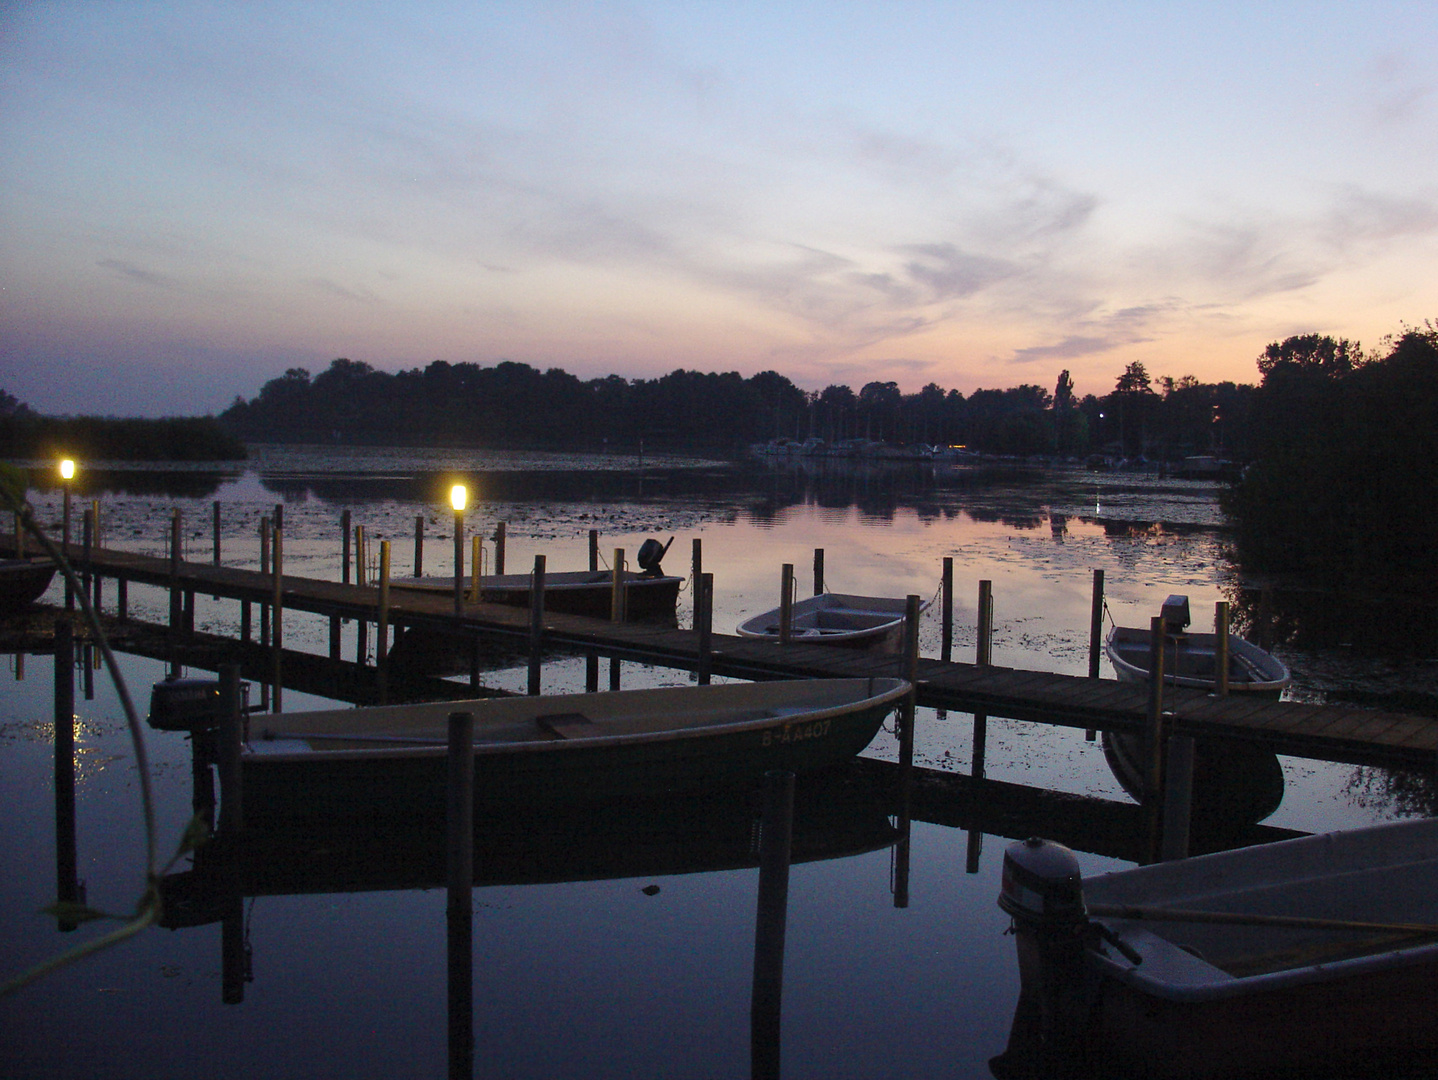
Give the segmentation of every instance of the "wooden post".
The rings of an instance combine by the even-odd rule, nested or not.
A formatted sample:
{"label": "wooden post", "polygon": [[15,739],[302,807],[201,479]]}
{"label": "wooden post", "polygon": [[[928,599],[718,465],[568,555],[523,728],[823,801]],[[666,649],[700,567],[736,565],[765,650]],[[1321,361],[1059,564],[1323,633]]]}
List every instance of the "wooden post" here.
{"label": "wooden post", "polygon": [[242,700],[240,692],[240,667],[234,664],[221,664],[218,671],[220,687],[217,764],[221,797],[218,829],[223,833],[232,834],[244,828],[243,796],[241,777],[241,751],[245,718],[241,711]]}
{"label": "wooden post", "polygon": [[82,529],[82,588],[87,600],[90,596],[92,591],[92,566],[95,526],[95,518],[91,510],[84,510]]}
{"label": "wooden post", "polygon": [[[1095,568],[1092,572],[1092,584],[1088,678],[1099,679],[1100,673],[1102,625],[1102,617],[1104,602],[1104,570]],[[1095,741],[1097,733],[1095,729],[1086,729],[1085,736],[1087,741]]]}
{"label": "wooden post", "polygon": [[824,590],[824,549],[817,547],[814,551],[814,587],[813,594],[817,596],[822,594]]}
{"label": "wooden post", "polygon": [[982,579],[979,583],[977,643],[976,648],[976,664],[981,665],[990,665],[992,660],[993,611],[992,592],[992,581]]}
{"label": "wooden post", "polygon": [[448,716],[448,763],[446,843],[447,902],[446,906],[449,1076],[473,1076],[473,970],[472,924],[474,782],[473,749],[473,715],[457,711]]}
{"label": "wooden post", "polygon": [[1215,619],[1215,693],[1222,698],[1229,693],[1229,682],[1230,644],[1229,640],[1230,624],[1229,602],[1224,601],[1216,602]]}
{"label": "wooden post", "polygon": [[[67,480],[63,485],[62,538],[62,551],[67,559],[73,557],[70,550],[71,532],[71,482]],[[67,611],[74,608],[74,593],[68,574],[65,579],[65,606]]]}
{"label": "wooden post", "polygon": [[464,519],[462,510],[456,510],[454,517],[453,554],[454,568],[453,599],[454,613],[456,617],[462,616],[464,607]]}
{"label": "wooden post", "polygon": [[794,580],[794,565],[787,563],[782,565],[781,572],[781,583],[779,641],[781,645],[786,645],[790,642],[792,630]]}
{"label": "wooden post", "polygon": [[471,587],[469,593],[469,599],[477,604],[481,599],[481,579],[483,572],[484,554],[481,535],[473,535],[471,539]]}
{"label": "wooden post", "polygon": [[1146,721],[1145,746],[1144,804],[1150,832],[1151,853],[1155,858],[1159,854],[1161,841],[1163,777],[1163,760],[1165,748],[1164,716],[1162,711],[1164,678],[1165,630],[1162,615],[1151,618],[1149,658],[1149,696]]}
{"label": "wooden post", "polygon": [[221,565],[222,550],[221,545],[221,501],[215,500],[212,505],[213,537],[213,565]]}
{"label": "wooden post", "polygon": [[[53,696],[54,742],[54,789],[56,824],[57,899],[62,903],[78,903],[82,899],[78,877],[78,867],[74,764],[74,649],[73,626],[67,617],[56,618],[54,629],[54,692]],[[68,932],[77,928],[78,923],[61,917],[58,929]]]}
{"label": "wooden post", "polygon": [[712,656],[713,586],[713,574],[704,573],[696,578],[696,590],[695,599],[699,657],[698,672],[698,685],[709,685],[711,680]]}
{"label": "wooden post", "polygon": [[181,528],[182,516],[179,508],[172,508],[171,525],[169,570],[169,597],[170,605],[169,628],[171,639],[175,639],[181,629],[183,620],[182,601],[179,584],[179,574],[182,546]]}
{"label": "wooden post", "polygon": [[546,556],[536,554],[531,580],[528,677],[528,694],[537,697],[540,692],[544,621]]}
{"label": "wooden post", "polygon": [[495,568],[493,572],[497,575],[502,575],[505,571],[506,524],[502,521],[497,523],[494,536],[495,550],[494,562]]}
{"label": "wooden post", "polygon": [[947,664],[952,658],[953,618],[954,597],[953,584],[953,557],[944,557],[942,562],[941,585],[941,612],[942,624],[941,647],[941,660]]}
{"label": "wooden post", "polygon": [[349,584],[351,579],[350,575],[351,533],[351,511],[347,509],[342,511],[341,520],[342,542],[341,580],[342,584]]}
{"label": "wooden post", "polygon": [[1165,765],[1165,787],[1163,801],[1162,860],[1184,859],[1189,855],[1193,772],[1195,761],[1195,740],[1192,736],[1173,734],[1167,738],[1167,759]]}
{"label": "wooden post", "polygon": [[415,519],[414,548],[414,566],[413,573],[415,577],[421,577],[423,573],[423,561],[424,517],[423,513],[418,513]]}
{"label": "wooden post", "polygon": [[365,586],[367,582],[367,571],[366,538],[364,526],[360,524],[355,526],[355,584],[359,586]]}
{"label": "wooden post", "polygon": [[588,568],[590,572],[599,572],[599,531],[591,528],[588,532]]}
{"label": "wooden post", "polygon": [[[93,547],[98,550],[104,547],[100,499],[92,499],[91,510],[93,526]],[[98,614],[103,606],[101,602],[103,577],[98,573],[92,573],[92,591],[91,601],[93,610]]]}
{"label": "wooden post", "polygon": [[281,668],[283,640],[283,531],[277,524],[273,531],[273,585],[271,627],[272,661],[272,712],[282,712],[282,672]]}
{"label": "wooden post", "polygon": [[391,546],[389,540],[382,540],[380,544],[379,585],[378,591],[376,649],[377,665],[380,670],[382,686],[387,663],[389,620],[391,562]]}
{"label": "wooden post", "polygon": [[759,878],[751,1003],[751,1077],[779,1080],[780,1065],[783,966],[787,916],[787,895],[792,847],[794,773],[781,770],[766,772],[760,833]]}
{"label": "wooden post", "polygon": [[[259,527],[260,535],[260,574],[268,576],[271,571],[271,523],[268,516],[262,516]],[[269,605],[262,600],[259,605],[260,623],[260,643],[262,647],[268,647],[270,642],[270,630]]]}
{"label": "wooden post", "polygon": [[[615,548],[613,552],[611,606],[611,622],[623,622],[625,617],[625,591],[623,587],[623,577],[625,561],[625,552],[623,548]],[[609,659],[609,689],[618,691],[621,687],[621,662],[618,656],[612,654]]]}

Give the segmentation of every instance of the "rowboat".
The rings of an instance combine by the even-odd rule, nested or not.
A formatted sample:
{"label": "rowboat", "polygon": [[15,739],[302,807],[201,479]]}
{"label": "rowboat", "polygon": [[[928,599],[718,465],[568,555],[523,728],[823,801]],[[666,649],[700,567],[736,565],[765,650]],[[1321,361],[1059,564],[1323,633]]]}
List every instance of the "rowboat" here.
{"label": "rowboat", "polygon": [[[1256,822],[1270,816],[1281,803],[1285,788],[1282,767],[1273,750],[1245,740],[1206,737],[1195,740],[1192,810],[1195,817]],[[1211,693],[1217,690],[1219,639],[1214,633],[1187,633],[1189,618],[1187,596],[1170,596],[1162,607],[1165,626],[1163,663],[1164,683]],[[1229,694],[1277,698],[1290,683],[1290,672],[1282,661],[1241,637],[1227,637]],[[1149,679],[1151,629],[1114,626],[1106,637],[1105,651],[1120,681],[1147,683]],[[1143,801],[1145,759],[1138,736],[1109,732],[1103,736],[1104,757],[1125,791],[1136,800]]]}
{"label": "rowboat", "polygon": [[803,773],[853,758],[868,745],[887,716],[909,690],[909,683],[894,678],[855,678],[649,689],[549,696],[499,698],[300,713],[254,715],[240,760],[246,821],[266,817],[370,820],[443,816],[449,714],[470,712],[474,723],[475,799],[493,805],[649,795],[729,787],[752,782],[773,768]]}
{"label": "rowboat", "polygon": [[1113,1074],[1190,1077],[1344,1065],[1381,1055],[1401,1058],[1438,1052],[1438,1048],[1438,819],[1418,819],[1249,847],[1107,874],[1084,883],[1069,849],[1036,838],[1010,846],[1005,858],[1000,906],[1014,918],[1022,990],[1006,1064],[1014,1075],[1035,1044],[1112,1064]]}
{"label": "rowboat", "polygon": [[[1187,596],[1169,596],[1164,605],[1165,637],[1163,667],[1165,684],[1212,692],[1217,686],[1219,639],[1214,633],[1187,633],[1188,617]],[[1228,634],[1228,692],[1277,698],[1290,682],[1290,672],[1283,662],[1245,639]],[[1106,637],[1105,651],[1120,681],[1148,682],[1151,629],[1114,626]]]}
{"label": "rowboat", "polygon": [[47,557],[0,559],[0,613],[8,613],[21,610],[38,600],[48,588],[56,571],[55,563]]}
{"label": "rowboat", "polygon": [[[610,570],[546,573],[544,580],[544,607],[549,612],[605,619],[612,618],[613,596],[613,574]],[[674,620],[676,614],[678,593],[683,579],[675,576],[624,571],[621,576],[626,621]],[[533,579],[531,574],[481,575],[479,579],[479,601],[528,608],[531,603]],[[389,582],[393,590],[412,590],[453,595],[454,577],[396,577]],[[473,586],[468,578],[463,583],[467,597]]]}
{"label": "rowboat", "polygon": [[[908,603],[905,598],[873,597],[824,592],[795,602],[792,606],[790,640],[886,652],[898,651],[901,646]],[[775,641],[780,639],[781,609],[776,608],[741,622],[736,629],[739,637]],[[920,613],[928,607],[928,602],[920,602]]]}

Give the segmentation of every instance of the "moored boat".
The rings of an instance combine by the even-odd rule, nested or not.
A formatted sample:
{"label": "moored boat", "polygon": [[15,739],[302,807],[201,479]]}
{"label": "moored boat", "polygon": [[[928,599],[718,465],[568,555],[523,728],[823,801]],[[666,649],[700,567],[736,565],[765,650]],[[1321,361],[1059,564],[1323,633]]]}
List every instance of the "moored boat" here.
{"label": "moored boat", "polygon": [[466,711],[474,717],[475,798],[481,803],[548,802],[706,790],[753,782],[767,770],[779,768],[801,773],[850,759],[864,749],[910,685],[893,678],[856,678],[668,688],[509,698],[252,716],[241,762],[245,817],[384,819],[443,816],[448,715]]}
{"label": "moored boat", "polygon": [[10,613],[22,610],[39,599],[49,587],[56,571],[56,564],[50,559],[45,557],[0,559],[0,613]]}
{"label": "moored boat", "polygon": [[[897,651],[901,645],[908,604],[906,598],[874,597],[826,592],[794,602],[792,606],[790,640],[878,651]],[[741,622],[735,632],[744,638],[779,641],[781,612],[777,607]],[[920,613],[927,608],[928,602],[921,602]]]}
{"label": "moored boat", "polygon": [[[1163,666],[1165,684],[1212,692],[1217,687],[1219,639],[1214,633],[1190,633],[1187,596],[1169,596],[1163,607],[1165,634]],[[1277,696],[1289,685],[1291,674],[1283,662],[1242,637],[1227,635],[1227,688],[1230,693]],[[1148,682],[1151,631],[1147,628],[1113,626],[1106,638],[1104,649],[1120,681]]]}
{"label": "moored boat", "polygon": [[[613,599],[613,573],[609,571],[570,571],[545,574],[544,601],[546,611],[604,619],[611,619]],[[638,621],[675,618],[678,594],[683,578],[624,570],[622,578],[625,620]],[[533,583],[532,574],[482,575],[479,579],[479,598],[481,602],[523,607],[530,606]],[[390,581],[391,589],[424,591],[452,594],[455,579],[436,576],[396,578]],[[471,590],[471,583],[467,578],[463,585],[467,595]]]}
{"label": "moored boat", "polygon": [[1025,1075],[1035,1046],[1076,1059],[1106,1063],[1123,1076],[1208,1076],[1339,1065],[1381,1054],[1432,1054],[1438,1043],[1438,819],[1419,819],[1296,839],[1126,870],[1083,881],[1071,851],[1038,838],[1010,846],[1005,858],[1000,905],[1014,920],[1022,987],[1013,1040],[994,1071],[1003,1075]]}

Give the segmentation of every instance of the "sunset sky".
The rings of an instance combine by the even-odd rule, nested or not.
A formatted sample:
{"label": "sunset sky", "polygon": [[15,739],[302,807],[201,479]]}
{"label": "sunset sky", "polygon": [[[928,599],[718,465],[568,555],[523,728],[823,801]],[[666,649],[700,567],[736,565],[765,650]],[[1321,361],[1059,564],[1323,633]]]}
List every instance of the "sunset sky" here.
{"label": "sunset sky", "polygon": [[1407,3],[771,3],[207,2],[200,0],[11,0],[0,5],[0,386],[42,412],[161,415],[215,412],[293,366],[317,373],[341,356],[393,371],[443,359],[648,379],[676,369],[782,373],[805,389],[893,380],[910,393],[931,382],[962,391],[1054,382],[1068,368],[1080,393],[1107,393],[1130,361],[1154,374],[1252,382],[1266,343],[1313,330],[1371,345],[1438,312],[1438,3]]}

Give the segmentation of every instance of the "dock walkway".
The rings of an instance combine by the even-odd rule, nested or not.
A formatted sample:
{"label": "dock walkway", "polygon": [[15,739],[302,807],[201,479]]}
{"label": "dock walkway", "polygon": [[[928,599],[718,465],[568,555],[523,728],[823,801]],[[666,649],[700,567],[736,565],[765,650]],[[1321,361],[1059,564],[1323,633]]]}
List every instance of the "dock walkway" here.
{"label": "dock walkway", "polygon": [[[1264,743],[1278,753],[1323,760],[1426,770],[1438,768],[1438,719],[1350,707],[1215,696],[1169,687],[1163,703],[1174,733],[1246,739]],[[916,666],[918,705],[1084,729],[1136,731],[1144,726],[1148,704],[1147,687],[1123,682],[921,658]],[[714,675],[750,679],[885,676],[902,674],[902,658],[797,642],[785,645],[713,633],[707,669]],[[700,636],[696,631],[637,623],[618,623],[545,612],[542,634],[545,648],[595,651],[606,656],[693,671],[700,667]],[[274,577],[260,572],[103,549],[93,550],[88,570],[103,577],[262,604],[275,599]],[[462,615],[456,615],[450,595],[391,589],[388,621],[391,627],[420,627],[468,635],[530,639],[530,611],[496,604],[466,603]],[[374,621],[378,618],[379,588],[282,575],[280,593],[282,608],[342,619]],[[71,545],[72,558],[83,558],[78,545]]]}

